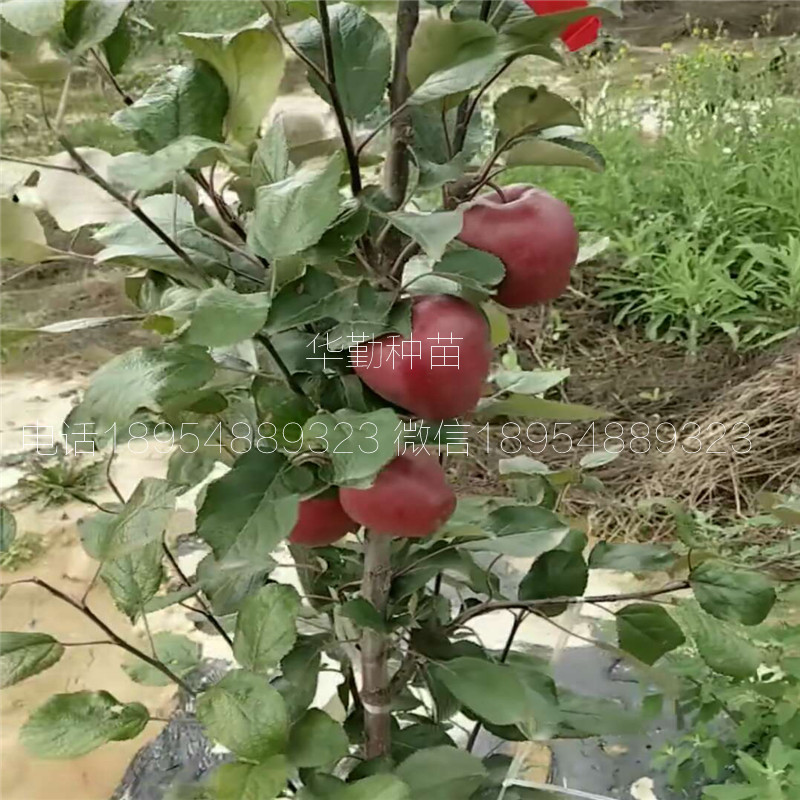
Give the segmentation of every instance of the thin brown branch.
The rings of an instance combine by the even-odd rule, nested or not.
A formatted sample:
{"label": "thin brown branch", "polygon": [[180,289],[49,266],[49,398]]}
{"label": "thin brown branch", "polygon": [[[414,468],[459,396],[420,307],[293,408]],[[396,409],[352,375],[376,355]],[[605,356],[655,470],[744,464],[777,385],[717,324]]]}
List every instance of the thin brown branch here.
{"label": "thin brown branch", "polygon": [[26,583],[38,586],[83,614],[107,635],[114,644],[140,659],[159,671],[191,695],[195,694],[191,687],[187,684],[168,667],[164,663],[140,650],[123,639],[116,633],[84,603],[79,602],[49,583],[38,578],[35,577],[16,581],[12,584]]}
{"label": "thin brown branch", "polygon": [[330,96],[330,100],[336,116],[344,145],[350,173],[351,191],[355,197],[361,193],[362,187],[359,163],[352,136],[336,83],[336,76],[331,31],[326,0],[317,0],[317,7],[322,34],[323,54],[325,65],[326,87]]}
{"label": "thin brown branch", "polygon": [[107,65],[97,52],[95,48],[91,48],[90,52],[100,68],[102,75],[111,85],[121,98],[126,106],[130,106],[134,104],[134,100],[121,86]]}
{"label": "thin brown branch", "polygon": [[80,174],[80,171],[72,167],[57,165],[35,160],[21,158],[5,155],[0,155],[0,160],[18,163],[38,168],[67,172],[73,174]]}
{"label": "thin brown branch", "polygon": [[409,111],[406,107],[411,90],[407,75],[408,65],[408,53],[419,18],[419,0],[398,0],[396,17],[396,38],[393,73],[390,88],[390,109],[392,116],[389,148],[384,166],[383,179],[384,192],[397,209],[404,203],[409,177],[409,166],[408,149],[413,137],[412,121]]}
{"label": "thin brown branch", "polygon": [[456,133],[455,142],[455,152],[461,152],[464,145],[471,120],[483,95],[488,89],[510,66],[513,62],[513,59],[508,59],[504,63],[477,91],[468,104],[466,112]]}
{"label": "thin brown branch", "polygon": [[687,580],[670,583],[659,588],[637,592],[580,597],[559,597],[527,601],[489,601],[472,607],[461,614],[448,627],[452,629],[462,626],[475,617],[501,610],[512,610],[516,609],[533,611],[542,606],[557,604],[567,604],[619,602],[633,600],[644,600],[687,589],[690,585]]}

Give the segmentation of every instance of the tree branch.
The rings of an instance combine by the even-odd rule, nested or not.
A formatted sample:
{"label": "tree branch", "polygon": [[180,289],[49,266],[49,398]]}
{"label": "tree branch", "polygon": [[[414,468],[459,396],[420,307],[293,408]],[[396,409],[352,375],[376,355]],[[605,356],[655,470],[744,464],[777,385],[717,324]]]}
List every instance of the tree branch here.
{"label": "tree branch", "polygon": [[[361,644],[362,668],[362,686],[360,697],[364,713],[365,745],[365,757],[371,759],[388,754],[390,746],[391,702],[387,652],[387,637],[385,633],[366,628],[363,632]],[[361,596],[373,605],[383,617],[391,582],[391,537],[367,532],[364,569],[361,587]]]}
{"label": "tree branch", "polygon": [[403,202],[408,184],[409,171],[408,147],[413,135],[410,112],[406,105],[411,90],[407,75],[408,61],[408,53],[419,18],[419,0],[398,0],[396,19],[396,38],[393,73],[390,87],[391,139],[384,167],[383,180],[384,192],[397,209]]}
{"label": "tree branch", "polygon": [[119,636],[84,603],[80,603],[50,584],[38,578],[34,577],[11,582],[13,585],[27,583],[41,587],[57,598],[81,612],[106,634],[113,643],[158,670],[190,695],[194,695],[195,691],[162,662],[150,656],[127,642]]}
{"label": "tree branch", "polygon": [[358,157],[336,83],[335,67],[330,26],[326,0],[317,0],[317,6],[322,33],[323,53],[325,64],[325,73],[326,85],[341,133],[349,166],[351,189],[354,196],[358,196],[361,192],[362,188]]}
{"label": "tree branch", "polygon": [[580,597],[559,597],[527,601],[488,601],[472,607],[454,619],[448,628],[452,630],[462,626],[475,617],[501,610],[512,610],[516,609],[533,611],[542,606],[557,604],[599,603],[649,599],[665,594],[672,593],[686,589],[690,587],[689,581],[678,581],[656,589],[637,592]]}

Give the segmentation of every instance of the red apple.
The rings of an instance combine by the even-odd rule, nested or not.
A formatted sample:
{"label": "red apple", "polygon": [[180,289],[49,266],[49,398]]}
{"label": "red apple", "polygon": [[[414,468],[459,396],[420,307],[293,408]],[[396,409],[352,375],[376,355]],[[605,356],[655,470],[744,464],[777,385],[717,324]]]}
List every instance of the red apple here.
{"label": "red apple", "polygon": [[290,542],[311,547],[328,545],[336,541],[348,533],[356,531],[359,525],[344,512],[338,495],[326,497],[315,497],[301,501],[299,505],[298,519],[289,536]]}
{"label": "red apple", "polygon": [[423,450],[415,452],[407,450],[381,470],[372,486],[366,489],[342,488],[340,494],[342,506],[350,517],[374,532],[407,538],[422,538],[432,534],[447,521],[455,509],[456,499],[436,456]]}
{"label": "red apple", "polygon": [[[567,26],[559,36],[570,51],[575,51],[595,41],[599,33],[601,23],[598,16],[587,16]],[[545,15],[563,12],[577,8],[583,8],[588,6],[588,0],[526,0],[526,4],[538,15]]]}
{"label": "red apple", "polygon": [[489,369],[492,355],[488,325],[482,313],[466,301],[449,295],[430,295],[415,298],[412,309],[411,340],[403,340],[399,335],[387,335],[350,351],[354,370],[365,384],[382,397],[422,418],[433,420],[441,420],[472,412],[480,398]]}
{"label": "red apple", "polygon": [[579,247],[578,234],[571,212],[566,204],[542,190],[529,185],[515,185],[502,188],[502,196],[497,192],[481,195],[467,206],[464,212],[463,225],[459,238],[470,246],[493,254],[502,260],[506,269],[506,276],[499,285],[495,299],[507,308],[519,308],[552,300],[561,295],[568,285],[570,270],[576,261]]}

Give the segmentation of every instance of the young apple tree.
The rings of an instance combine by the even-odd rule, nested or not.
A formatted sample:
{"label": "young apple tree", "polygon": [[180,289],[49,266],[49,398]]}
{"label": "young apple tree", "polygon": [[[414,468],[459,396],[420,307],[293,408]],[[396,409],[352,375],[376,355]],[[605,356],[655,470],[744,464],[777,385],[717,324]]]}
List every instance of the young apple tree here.
{"label": "young apple tree", "polygon": [[[509,756],[485,754],[486,742],[591,735],[645,722],[645,713],[622,714],[611,701],[586,700],[556,685],[544,661],[515,646],[515,636],[531,616],[565,629],[558,617],[578,602],[611,604],[619,640],[602,644],[652,676],[652,665],[691,636],[701,647],[715,625],[754,625],[765,618],[776,596],[765,578],[699,558],[682,567],[668,546],[599,543],[585,559],[586,536],[558,511],[559,489],[615,456],[601,447],[569,472],[552,473],[524,451],[499,463],[510,490],[500,496],[456,497],[443,460],[462,456],[468,426],[509,424],[601,418],[601,411],[542,399],[564,371],[523,371],[511,354],[493,364],[493,349],[508,337],[505,310],[551,301],[564,291],[578,252],[577,229],[567,206],[536,187],[496,185],[496,178],[514,164],[603,169],[599,152],[563,130],[582,126],[576,107],[544,86],[518,85],[496,94],[494,82],[520,59],[562,60],[562,52],[593,40],[608,3],[475,0],[388,3],[393,32],[357,2],[264,1],[265,17],[232,33],[182,33],[186,61],[161,70],[141,97],[128,96],[121,71],[130,35],[125,2],[13,2],[0,6],[7,62],[30,80],[63,82],[58,108],[42,107],[43,122],[65,153],[39,161],[8,158],[2,205],[4,254],[31,264],[55,255],[33,210],[18,201],[15,187],[35,182],[49,214],[69,232],[87,228],[99,247],[93,261],[128,268],[127,291],[161,344],[133,349],[101,366],[64,424],[65,437],[115,447],[174,444],[166,479],[147,478],[114,506],[100,504],[80,525],[82,542],[117,605],[133,622],[188,597],[231,648],[231,669],[216,684],[199,689],[192,677],[198,650],[184,637],[160,634],[143,650],[93,612],[91,590],[79,597],[36,578],[17,582],[51,593],[92,620],[109,641],[129,652],[131,679],[145,684],[171,681],[196,699],[196,713],[209,739],[229,749],[232,759],[211,773],[192,797],[325,799],[494,798],[500,794]],[[101,688],[50,697],[30,715],[21,737],[32,755],[70,759],[142,732],[152,716],[141,702],[123,703]],[[61,131],[73,70],[86,62],[99,69],[121,98],[114,122],[135,138],[141,150],[116,156],[74,145]],[[294,144],[279,117],[262,131],[289,58],[302,62],[311,88],[332,110],[339,131],[314,143]],[[206,478],[220,460],[229,468],[198,495],[195,535],[209,550],[193,575],[184,574],[164,535],[177,496]],[[3,633],[0,642],[4,686],[55,667],[65,648],[44,631]],[[654,589],[620,596],[584,597],[590,568],[672,572],[673,578]],[[501,649],[483,647],[472,625],[488,614],[509,636]],[[339,673],[330,714],[313,706],[320,671]],[[665,598],[692,590],[694,614],[676,618]],[[509,586],[506,558],[528,559],[529,573]],[[292,584],[275,561],[289,549],[299,580]],[[718,636],[713,645],[717,664],[736,656]],[[63,324],[59,330],[114,323],[99,319]],[[3,511],[4,547],[13,537],[13,519]],[[520,787],[505,797],[533,797]]]}

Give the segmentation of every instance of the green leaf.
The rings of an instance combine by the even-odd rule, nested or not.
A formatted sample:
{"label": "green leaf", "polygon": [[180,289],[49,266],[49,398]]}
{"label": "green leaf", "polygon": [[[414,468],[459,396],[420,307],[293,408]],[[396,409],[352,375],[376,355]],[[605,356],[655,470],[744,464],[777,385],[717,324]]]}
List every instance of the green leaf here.
{"label": "green leaf", "polygon": [[[391,42],[387,32],[381,24],[361,7],[348,3],[337,3],[329,7],[331,44],[337,88],[346,117],[358,120],[365,119],[380,103],[388,85],[391,66]],[[320,23],[315,19],[307,19],[291,32],[294,43],[307,57],[325,71],[323,51],[323,37]],[[309,82],[316,93],[330,104],[329,92],[316,74],[309,69],[308,74]]]}
{"label": "green leaf", "polygon": [[622,449],[611,451],[598,449],[597,451],[593,451],[585,455],[580,459],[579,466],[584,469],[591,469],[603,466],[617,459],[622,454]]}
{"label": "green leaf", "polygon": [[293,648],[296,640],[296,622],[300,607],[300,599],[296,590],[291,585],[269,584],[245,599],[238,614],[234,639],[234,654],[238,663],[253,672],[267,672],[277,665]]}
{"label": "green leaf", "polygon": [[377,610],[374,605],[364,598],[359,597],[348,600],[341,606],[340,613],[354,622],[361,628],[367,628],[381,632],[388,632],[389,626],[384,618]]}
{"label": "green leaf", "polygon": [[605,160],[598,150],[589,143],[564,137],[558,137],[550,139],[530,137],[522,140],[508,151],[505,158],[507,166],[549,166],[580,167],[595,172],[602,172],[605,167]]}
{"label": "green leaf", "polygon": [[725,622],[706,614],[693,603],[682,603],[678,612],[681,623],[693,640],[702,659],[714,671],[738,679],[746,679],[755,675],[762,661],[762,653],[734,624]]}
{"label": "green leaf", "polygon": [[395,293],[386,291],[378,291],[365,281],[358,285],[354,302],[343,304],[345,311],[344,318],[339,317],[340,322],[326,333],[325,340],[327,346],[348,349],[362,344],[385,333],[394,332],[398,327],[397,313],[405,311],[410,327],[410,310],[402,308],[400,304],[394,307]]}
{"label": "green leaf", "polygon": [[535,557],[558,546],[569,530],[569,526],[560,520],[558,516],[547,509],[536,506],[510,505],[496,509],[490,513],[487,519],[489,531],[493,535],[489,538],[482,538],[469,539],[460,545],[464,549],[495,552],[518,557]]}
{"label": "green leaf", "polygon": [[185,33],[179,34],[182,41],[198,58],[208,62],[215,68],[227,88],[229,103],[226,121],[228,138],[247,145],[256,134],[269,109],[276,98],[284,71],[284,56],[281,44],[275,33],[266,25],[268,17],[264,17],[252,24],[234,33],[221,34],[213,33]]}
{"label": "green leaf", "polygon": [[529,371],[501,370],[494,372],[491,379],[502,390],[525,395],[541,394],[561,383],[570,376],[570,368],[564,369],[536,370]]}
{"label": "green leaf", "polygon": [[211,452],[206,452],[206,448],[198,446],[196,452],[185,451],[180,447],[173,451],[168,461],[167,481],[175,486],[192,487],[202,482],[213,470],[219,458]]}
{"label": "green leaf", "polygon": [[403,283],[405,289],[413,285],[413,294],[423,294],[440,284],[442,280],[451,281],[467,289],[479,292],[489,292],[491,287],[499,283],[505,275],[505,267],[500,259],[488,253],[471,248],[447,251],[437,263],[425,256],[420,256],[410,259],[404,268]]}
{"label": "green leaf", "polygon": [[[413,105],[423,105],[437,99],[448,97],[473,88],[481,83],[502,65],[505,56],[498,50],[496,30],[488,23],[476,20],[457,22],[430,17],[424,20],[417,26],[408,56],[408,76],[413,91],[409,102]],[[457,101],[457,97],[450,100],[451,105]]]}
{"label": "green leaf", "polygon": [[379,470],[397,456],[396,431],[400,421],[396,413],[386,407],[373,412],[360,413],[345,409],[333,413],[323,412],[309,419],[304,426],[304,448],[326,453],[331,462],[330,473],[330,482],[339,486],[365,487],[371,485],[372,480]]}
{"label": "green leaf", "polygon": [[9,198],[4,197],[0,199],[0,248],[5,258],[25,264],[36,263],[54,255],[46,242],[44,230],[35,213],[32,209],[15,202]]}
{"label": "green leaf", "polygon": [[125,153],[115,157],[109,166],[109,177],[113,182],[126,188],[142,191],[151,191],[170,183],[185,169],[207,166],[212,163],[223,146],[217,142],[194,135],[187,135],[179,138],[157,151],[149,155],[135,152]]}
{"label": "green leaf", "polygon": [[293,255],[317,243],[338,216],[342,200],[339,191],[339,180],[343,166],[342,153],[337,153],[327,160],[315,159],[307,162],[291,176],[278,182],[256,188],[255,210],[248,229],[248,243],[254,252],[271,260]]}
{"label": "green leaf", "polygon": [[161,347],[135,348],[106,362],[90,379],[89,385],[80,404],[68,415],[67,422],[73,429],[78,424],[94,425],[94,430],[87,428],[86,432],[100,436],[117,424],[116,436],[121,436],[137,410],[142,409],[160,411],[175,398],[201,387],[214,375],[214,363],[205,349],[195,346],[169,344]]}
{"label": "green leaf", "polygon": [[[165,631],[156,633],[152,637],[156,658],[170,668],[172,672],[182,677],[195,668],[199,664],[201,653],[201,645],[184,636]],[[170,684],[169,678],[149,664],[134,657],[128,660],[122,665],[125,671],[134,682],[149,686],[166,686]]]}
{"label": "green leaf", "polygon": [[107,586],[117,607],[132,621],[143,611],[146,604],[156,595],[163,579],[162,550],[160,542],[152,542],[135,551],[106,561],[100,569],[100,577]]}
{"label": "green leaf", "polygon": [[626,606],[616,613],[616,623],[619,647],[646,664],[652,665],[662,656],[683,644],[685,639],[681,630],[665,609],[657,605],[645,603],[634,603]]}
{"label": "green leaf", "polygon": [[678,557],[668,548],[663,546],[648,544],[612,544],[600,541],[593,549],[589,557],[589,567],[593,569],[610,569],[622,571],[640,572],[647,571],[669,571],[675,564]]}
{"label": "green leaf", "polygon": [[285,457],[279,453],[264,453],[255,447],[237,459],[231,470],[208,486],[197,520],[197,534],[212,547],[217,558],[232,566],[238,564],[244,569],[269,568],[274,563],[269,556],[281,541],[286,538],[297,520],[298,497],[287,482],[291,479],[292,471]]}
{"label": "green leaf", "polygon": [[215,614],[223,616],[237,612],[244,599],[264,584],[264,578],[276,567],[276,562],[269,558],[266,562],[260,560],[253,564],[237,559],[218,561],[210,553],[198,565],[196,578],[210,601]]}
{"label": "green leaf", "polygon": [[702,608],[716,618],[740,623],[746,625],[757,625],[766,618],[775,602],[776,596],[775,590],[769,579],[758,573],[730,568],[718,562],[705,561],[692,571],[689,578],[695,597]]}
{"label": "green leaf", "polygon": [[214,789],[214,800],[271,800],[280,796],[286,785],[289,775],[289,766],[284,755],[275,755],[258,764],[236,763],[222,764],[214,771],[209,781]]}
{"label": "green leaf", "polygon": [[524,688],[513,671],[506,666],[481,659],[469,657],[459,657],[440,664],[431,665],[432,672],[462,704],[487,721],[500,725],[509,725],[525,720],[528,713]]}
{"label": "green leaf", "polygon": [[[555,597],[579,597],[583,595],[588,581],[588,568],[580,553],[563,550],[551,550],[538,557],[527,574],[520,583],[518,596],[520,600],[537,600]],[[566,608],[566,603],[555,603],[551,605],[542,606],[541,610],[549,616],[555,616],[562,613]]]}
{"label": "green leaf", "polygon": [[145,604],[144,613],[152,613],[182,602],[196,595],[201,590],[199,584],[193,584],[189,586],[185,586],[180,589],[155,596]]}
{"label": "green leaf", "polygon": [[349,750],[349,742],[343,727],[323,711],[316,709],[309,709],[292,728],[289,736],[288,755],[291,762],[298,768],[321,767],[334,763],[345,756]]}
{"label": "green leaf", "polygon": [[143,478],[119,514],[110,514],[102,512],[79,521],[79,527],[82,543],[88,554],[96,560],[105,561],[131,554],[150,544],[161,544],[162,537],[174,508],[177,490],[163,479]]}
{"label": "green leaf", "polygon": [[569,404],[528,395],[518,394],[512,394],[502,399],[484,399],[480,401],[476,413],[482,418],[508,417],[533,419],[547,421],[586,421],[606,418],[610,415],[604,410],[581,404]]}
{"label": "green leaf", "polygon": [[256,186],[278,182],[286,179],[290,175],[291,165],[289,157],[289,147],[282,118],[278,117],[272,124],[264,136],[258,140],[251,164],[252,178]]}
{"label": "green leaf", "polygon": [[5,505],[0,503],[0,552],[4,552],[8,550],[13,543],[16,537],[17,528],[16,521],[14,516]]}
{"label": "green leaf", "polygon": [[[331,800],[412,800],[412,796],[409,791],[409,787],[398,778],[387,774],[377,774],[351,783],[327,795]],[[312,800],[316,800],[317,795],[313,795]]]}
{"label": "green leaf", "polygon": [[202,292],[197,299],[188,330],[182,335],[181,340],[189,344],[195,344],[210,347],[225,347],[250,338],[264,326],[270,306],[270,296],[266,293],[241,294],[223,286],[219,285]]}
{"label": "green leaf", "polygon": [[72,759],[86,754],[108,742],[133,739],[141,733],[150,717],[147,710],[140,702],[122,703],[105,691],[94,692],[82,691],[74,693],[54,695],[35,711],[21,729],[20,740],[29,753],[39,758],[52,759]]}
{"label": "green leaf", "polygon": [[493,347],[497,347],[510,339],[510,325],[507,314],[496,304],[491,301],[482,305],[482,308],[489,322],[491,343]]}
{"label": "green leaf", "polygon": [[[273,300],[266,326],[268,332],[275,333],[330,317],[335,318],[345,317],[352,309],[354,300],[352,287],[339,285],[334,278],[322,271],[314,268],[308,268],[303,276],[284,286]],[[325,342],[318,343],[312,335],[304,345],[304,362],[315,357],[315,345],[320,346]]]}
{"label": "green leaf", "polygon": [[102,43],[102,49],[107,61],[109,71],[115,76],[120,73],[129,56],[133,46],[133,41],[129,26],[125,17],[121,17],[113,32]]}
{"label": "green leaf", "polygon": [[502,26],[502,47],[508,52],[516,55],[533,54],[542,54],[541,49],[560,36],[571,24],[588,16],[606,17],[610,11],[596,3],[588,6],[545,15],[534,15],[530,14],[518,15],[513,14]]}
{"label": "green leaf", "polygon": [[528,456],[516,456],[509,458],[501,459],[498,463],[498,471],[501,476],[537,475],[547,475],[551,473],[551,469],[543,463]]}
{"label": "green leaf", "polygon": [[585,738],[595,736],[604,736],[634,734],[641,734],[642,722],[640,715],[628,712],[618,700],[609,698],[581,695],[559,687],[558,694],[559,708],[562,718],[562,725],[558,732],[558,737]]}
{"label": "green leaf", "polygon": [[111,120],[120,128],[132,134],[139,145],[147,152],[156,152],[181,136],[194,135],[216,141],[222,140],[222,122],[228,106],[228,93],[223,81],[211,66],[201,61],[189,66],[171,66],[133,105],[115,113]]}
{"label": "green leaf", "polygon": [[459,209],[452,211],[442,211],[427,213],[421,213],[401,211],[391,212],[384,215],[398,229],[416,241],[432,261],[438,261],[442,259],[447,245],[461,232],[463,221],[463,209]]}
{"label": "green leaf", "polygon": [[532,133],[549,127],[560,126],[583,126],[580,114],[567,100],[551,92],[544,86],[536,88],[525,86],[518,86],[508,90],[495,101],[494,108],[497,126],[502,136],[508,139],[527,133]]}
{"label": "green leaf", "polygon": [[0,689],[12,685],[41,672],[59,661],[65,650],[64,646],[49,634],[41,633],[1,632],[0,637]]}
{"label": "green leaf", "polygon": [[453,747],[441,746],[418,751],[405,760],[396,770],[396,775],[406,783],[410,790],[410,797],[428,800],[462,800],[472,794],[480,785],[486,776],[486,771],[479,759],[464,751]]}
{"label": "green leaf", "polygon": [[197,702],[197,716],[211,738],[223,745],[240,757],[257,761],[262,761],[271,756],[285,752],[288,734],[288,720],[285,704],[280,694],[270,684],[267,678],[242,670],[236,670],[225,675],[217,684],[201,695]]}
{"label": "green leaf", "polygon": [[324,633],[315,637],[299,636],[295,647],[281,662],[282,676],[272,683],[285,699],[290,720],[295,721],[301,717],[313,702],[316,692],[321,662],[321,653],[325,638]]}
{"label": "green leaf", "polygon": [[0,16],[17,30],[35,37],[45,35],[61,25],[64,11],[64,0],[41,0],[37,2],[30,2],[30,0],[5,0],[0,6]]}
{"label": "green leaf", "polygon": [[83,53],[99,44],[112,34],[117,27],[123,13],[129,4],[129,0],[81,0],[80,2],[68,4],[68,9],[64,19],[64,29],[72,51],[76,55]]}

